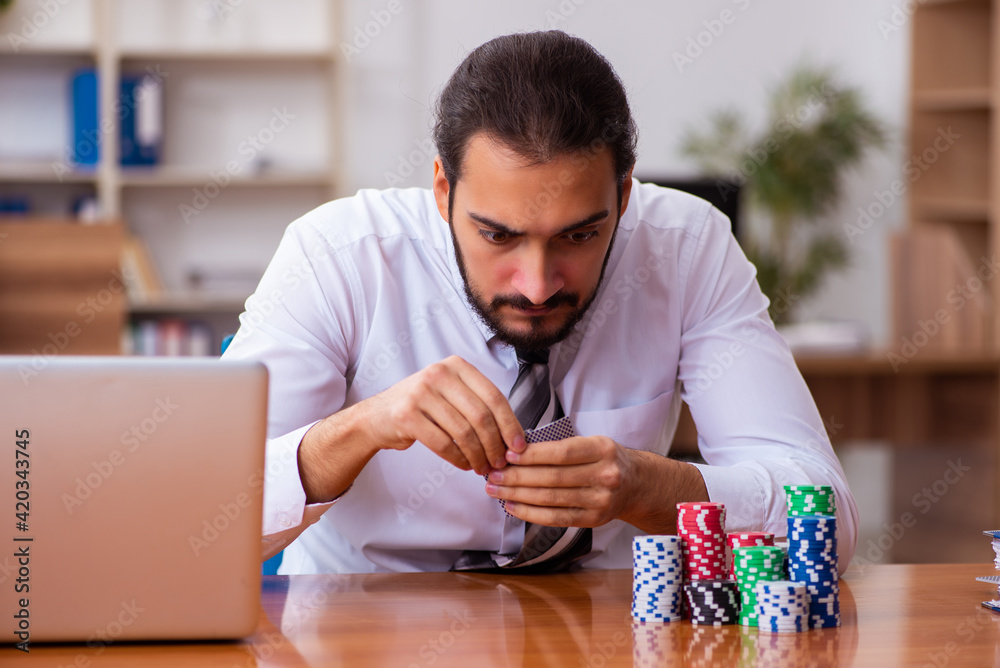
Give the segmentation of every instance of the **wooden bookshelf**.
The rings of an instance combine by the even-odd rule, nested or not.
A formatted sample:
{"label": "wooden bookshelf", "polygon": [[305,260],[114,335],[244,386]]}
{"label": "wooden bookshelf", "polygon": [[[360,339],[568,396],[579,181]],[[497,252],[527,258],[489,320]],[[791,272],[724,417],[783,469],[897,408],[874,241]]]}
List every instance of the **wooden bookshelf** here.
{"label": "wooden bookshelf", "polygon": [[[929,0],[916,4],[911,23],[912,66],[906,182],[909,219],[905,230],[892,241],[894,339],[884,358],[901,354],[908,344],[911,354],[902,365],[883,364],[893,372],[884,376],[873,369],[857,371],[857,377],[820,376],[807,364],[803,369],[819,405],[853,418],[842,437],[887,438],[903,445],[928,444],[958,448],[976,444],[1000,453],[1000,280],[996,259],[1000,246],[1000,0]],[[992,501],[994,522],[1000,515],[1000,454],[994,455],[992,490],[982,491],[982,499]]]}
{"label": "wooden bookshelf", "polygon": [[[341,3],[335,0],[257,0],[227,12],[228,3],[178,3],[173,0],[83,0],[61,5],[49,28],[15,49],[7,38],[0,45],[0,68],[27,76],[36,71],[68,79],[78,67],[94,67],[98,75],[102,130],[99,164],[78,170],[64,156],[17,161],[6,156],[0,162],[0,196],[24,197],[37,206],[32,215],[67,214],[80,196],[96,199],[100,220],[123,221],[126,234],[140,238],[163,279],[164,293],[121,305],[125,326],[161,319],[208,323],[215,341],[238,328],[237,317],[255,284],[248,283],[240,294],[197,289],[195,277],[210,269],[222,242],[234,248],[223,260],[247,257],[246,265],[220,266],[220,271],[242,275],[262,272],[286,225],[307,211],[339,195],[343,168],[343,65],[340,51]],[[141,73],[149,68],[164,72],[164,141],[161,163],[152,169],[119,165],[119,81],[123,73]],[[297,120],[254,159],[245,159],[239,148],[241,139],[267,126],[272,108],[290,107]],[[195,224],[179,213],[181,205],[192,201],[197,191],[215,187],[210,176],[239,161],[219,197],[198,211]],[[16,33],[38,7],[24,1],[0,16],[0,34]],[[109,334],[102,350],[121,345],[123,331]],[[58,228],[71,240],[78,231],[66,224]],[[52,137],[64,132],[63,127],[52,127]],[[60,160],[68,169],[55,169]],[[58,276],[59,266],[48,265]]]}
{"label": "wooden bookshelf", "polygon": [[912,64],[907,185],[910,220],[903,234],[893,242],[894,306],[894,342],[896,349],[915,336],[924,338],[921,325],[935,318],[948,321],[920,347],[921,355],[997,355],[1000,351],[1000,310],[996,307],[1000,288],[990,261],[997,248],[997,207],[1000,202],[1000,141],[995,108],[1000,96],[1000,4],[995,0],[954,0],[919,4],[912,18]]}

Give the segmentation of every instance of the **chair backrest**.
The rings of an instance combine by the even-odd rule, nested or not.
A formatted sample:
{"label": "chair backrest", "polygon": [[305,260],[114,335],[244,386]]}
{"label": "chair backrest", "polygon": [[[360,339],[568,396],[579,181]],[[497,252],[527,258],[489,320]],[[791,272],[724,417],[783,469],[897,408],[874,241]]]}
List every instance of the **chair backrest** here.
{"label": "chair backrest", "polygon": [[[262,563],[262,571],[264,575],[273,575],[277,573],[277,570],[282,561],[283,550]],[[224,337],[221,344],[220,354],[224,353],[233,340],[235,335],[231,334]]]}

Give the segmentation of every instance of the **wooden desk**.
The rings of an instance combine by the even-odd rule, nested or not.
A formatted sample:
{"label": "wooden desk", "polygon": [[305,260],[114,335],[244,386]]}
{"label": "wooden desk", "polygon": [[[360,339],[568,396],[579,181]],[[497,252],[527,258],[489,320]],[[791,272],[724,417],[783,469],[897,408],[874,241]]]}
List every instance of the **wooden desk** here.
{"label": "wooden desk", "polygon": [[848,573],[841,585],[842,627],[796,634],[768,634],[741,627],[697,627],[685,622],[662,625],[634,625],[630,619],[631,571],[595,571],[553,576],[493,576],[444,573],[266,577],[260,626],[254,637],[239,643],[111,645],[102,652],[82,646],[35,646],[28,656],[9,648],[0,649],[0,666],[221,666],[229,667],[278,666],[565,666],[589,668],[636,665],[775,666],[817,665],[936,666],[986,666],[1000,660],[1000,615],[981,608],[980,602],[996,595],[994,586],[974,581],[974,576],[994,573],[992,563],[951,565],[887,565]]}

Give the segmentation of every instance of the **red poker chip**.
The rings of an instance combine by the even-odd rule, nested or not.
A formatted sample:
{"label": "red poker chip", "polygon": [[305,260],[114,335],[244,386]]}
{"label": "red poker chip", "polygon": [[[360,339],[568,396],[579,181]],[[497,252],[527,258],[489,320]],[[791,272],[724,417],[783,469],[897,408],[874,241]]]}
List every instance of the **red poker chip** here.
{"label": "red poker chip", "polygon": [[686,502],[682,503],[677,503],[677,510],[685,510],[689,509],[694,510],[709,509],[724,510],[726,506],[722,503],[712,502]]}
{"label": "red poker chip", "polygon": [[707,539],[693,539],[687,542],[691,548],[694,549],[717,548],[720,552],[725,549],[725,545],[720,541],[715,541]]}
{"label": "red poker chip", "polygon": [[724,534],[720,531],[712,530],[692,530],[681,530],[680,534],[682,538],[687,536],[691,536],[705,538],[710,537],[717,540],[721,543],[725,542]]}
{"label": "red poker chip", "polygon": [[678,518],[678,526],[697,528],[710,528],[713,530],[724,534],[724,526],[722,522],[716,521],[695,520],[691,520],[684,518]]}
{"label": "red poker chip", "polygon": [[731,540],[753,540],[757,539],[774,540],[774,534],[766,532],[730,532],[728,535]]}
{"label": "red poker chip", "polygon": [[710,530],[725,535],[724,527],[723,523],[716,521],[704,521],[700,520],[694,521],[690,521],[684,518],[679,518],[677,525],[680,527],[685,527],[700,530]]}

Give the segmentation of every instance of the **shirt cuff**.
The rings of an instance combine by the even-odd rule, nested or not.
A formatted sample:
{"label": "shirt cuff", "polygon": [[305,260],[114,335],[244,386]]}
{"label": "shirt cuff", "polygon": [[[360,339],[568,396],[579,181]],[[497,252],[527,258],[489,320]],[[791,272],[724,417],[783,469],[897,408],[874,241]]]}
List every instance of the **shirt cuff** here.
{"label": "shirt cuff", "polygon": [[309,526],[317,522],[327,510],[346,494],[349,489],[330,502],[306,504],[306,496],[298,469],[298,449],[304,436],[319,420],[279,437],[266,440],[266,451],[263,499],[264,511],[262,534],[262,553],[265,560],[281,551]]}
{"label": "shirt cuff", "polygon": [[725,504],[726,511],[725,526],[727,531],[766,531],[766,501],[755,472],[737,467],[715,466],[695,463],[704,480],[710,501]]}
{"label": "shirt cuff", "polygon": [[332,501],[323,503],[305,505],[300,523],[286,530],[271,534],[262,535],[262,561],[266,561],[280,552],[291,543],[309,526],[319,521],[323,514],[343,496],[343,494]]}
{"label": "shirt cuff", "polygon": [[268,536],[279,535],[300,525],[308,525],[316,522],[324,512],[345,494],[350,488],[330,502],[306,504],[306,496],[302,483],[298,467],[298,449],[304,436],[317,421],[282,436],[267,441],[266,450],[263,501],[264,506],[263,535]]}

